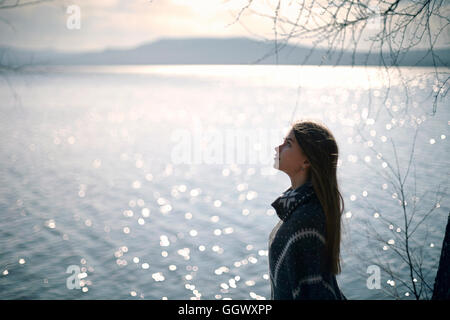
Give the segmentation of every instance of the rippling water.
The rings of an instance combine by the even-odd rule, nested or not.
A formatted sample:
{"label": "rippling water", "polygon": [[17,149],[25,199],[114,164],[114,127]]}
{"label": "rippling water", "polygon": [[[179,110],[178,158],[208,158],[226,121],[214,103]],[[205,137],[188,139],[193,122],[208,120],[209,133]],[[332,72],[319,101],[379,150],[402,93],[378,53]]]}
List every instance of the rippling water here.
{"label": "rippling water", "polygon": [[[408,105],[401,84],[394,76],[388,101],[383,100],[387,80],[374,69],[339,67],[249,66],[116,66],[112,67],[61,67],[44,70],[31,70],[22,74],[3,77],[0,86],[0,179],[0,299],[257,299],[270,297],[267,254],[268,235],[278,219],[270,203],[291,184],[288,176],[273,169],[274,147],[280,143],[296,106],[295,118],[320,118],[334,133],[340,148],[339,182],[346,203],[342,249],[343,271],[337,278],[343,293],[350,299],[389,299],[383,290],[369,290],[366,285],[368,261],[357,257],[363,253],[374,256],[380,249],[394,268],[402,269],[400,262],[388,254],[393,250],[369,242],[363,237],[366,222],[377,223],[375,212],[396,222],[395,230],[402,225],[398,198],[387,178],[390,164],[396,165],[391,140],[395,141],[401,169],[407,168],[415,127],[419,127],[414,158],[416,179],[410,174],[406,183],[412,189],[416,185],[420,210],[427,211],[440,198],[432,219],[426,221],[427,232],[418,231],[426,257],[423,265],[431,271],[426,277],[433,284],[449,207],[447,200],[449,115],[448,97],[442,101],[434,117],[430,115],[433,78],[420,77],[427,69],[404,69],[411,79]],[[80,271],[80,289],[69,289],[70,266]],[[388,273],[381,272],[382,287],[390,288]],[[246,134],[255,138],[235,153]],[[386,242],[391,231],[378,224],[380,233],[386,232]]]}

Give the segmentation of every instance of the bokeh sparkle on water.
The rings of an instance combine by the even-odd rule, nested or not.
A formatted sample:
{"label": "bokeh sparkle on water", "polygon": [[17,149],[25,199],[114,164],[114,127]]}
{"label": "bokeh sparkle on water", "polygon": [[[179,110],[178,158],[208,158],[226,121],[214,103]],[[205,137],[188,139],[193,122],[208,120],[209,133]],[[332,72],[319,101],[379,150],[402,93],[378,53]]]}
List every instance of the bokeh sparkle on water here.
{"label": "bokeh sparkle on water", "polygon": [[[297,101],[296,118],[317,118],[326,123],[334,133],[340,147],[339,178],[346,205],[344,217],[343,273],[337,278],[342,290],[349,299],[383,299],[387,296],[380,290],[368,290],[364,275],[368,266],[354,256],[356,251],[373,250],[356,231],[364,229],[364,220],[378,221],[397,212],[399,199],[389,183],[377,174],[375,169],[387,171],[393,159],[390,138],[395,139],[401,164],[407,163],[414,129],[420,127],[416,150],[417,188],[422,192],[435,190],[438,184],[446,185],[448,173],[448,130],[450,123],[447,97],[434,116],[430,116],[432,79],[416,77],[411,86],[411,103],[406,106],[402,89],[393,81],[389,100],[383,100],[384,80],[373,69],[281,66],[119,66],[109,67],[63,68],[8,76],[12,89],[3,81],[1,85],[0,151],[2,155],[0,197],[0,299],[262,299],[270,297],[267,257],[268,235],[278,219],[270,203],[289,186],[289,177],[273,168],[274,145],[266,141],[248,146],[249,152],[260,152],[262,163],[174,164],[171,157],[175,143],[173,133],[178,130],[195,131],[199,123],[206,129],[214,128],[224,133],[228,130],[278,130],[280,143]],[[435,259],[439,258],[448,205],[445,194],[429,227],[429,233],[424,250]],[[67,288],[67,267],[79,266],[80,290]],[[425,208],[434,202],[431,196],[410,200]],[[388,237],[379,249],[388,253],[395,240]],[[383,286],[396,286],[395,282],[383,275]],[[398,220],[387,232],[402,232]],[[411,76],[423,73],[424,69],[408,69]],[[364,137],[354,129],[363,122]],[[373,111],[383,104],[378,114]],[[436,261],[423,261],[431,266]]]}

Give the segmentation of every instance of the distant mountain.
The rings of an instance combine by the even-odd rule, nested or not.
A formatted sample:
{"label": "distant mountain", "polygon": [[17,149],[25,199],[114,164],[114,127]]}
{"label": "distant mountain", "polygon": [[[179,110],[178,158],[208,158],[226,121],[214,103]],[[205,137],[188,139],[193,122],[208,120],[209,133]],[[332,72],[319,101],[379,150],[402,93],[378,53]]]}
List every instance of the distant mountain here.
{"label": "distant mountain", "polygon": [[[267,64],[294,65],[304,64],[309,65],[383,65],[378,51],[369,55],[365,52],[357,52],[353,55],[350,51],[336,52],[332,55],[327,56],[327,49],[314,49],[303,46],[285,45],[278,42],[278,55],[275,54],[275,42],[271,41],[264,42],[245,38],[228,38],[224,39],[216,38],[173,38],[171,39],[162,39],[130,49],[108,49],[97,51],[74,53],[64,53],[52,50],[30,51],[17,49],[9,47],[0,47],[0,54],[1,64],[14,65],[29,64],[68,65],[103,65],[126,64],[256,64],[263,65]],[[396,63],[401,66],[433,66],[433,57],[424,50],[414,50],[400,56]],[[450,66],[450,49],[437,49],[434,56],[437,66]],[[393,61],[389,54],[384,54],[384,63],[391,66]]]}

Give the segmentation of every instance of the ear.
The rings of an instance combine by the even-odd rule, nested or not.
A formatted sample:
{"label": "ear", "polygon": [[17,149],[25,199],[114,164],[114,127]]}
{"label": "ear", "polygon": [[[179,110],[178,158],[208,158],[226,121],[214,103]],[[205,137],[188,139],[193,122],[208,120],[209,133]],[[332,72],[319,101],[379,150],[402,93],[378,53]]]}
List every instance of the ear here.
{"label": "ear", "polygon": [[305,169],[309,169],[310,166],[310,162],[308,160],[304,160],[303,166]]}

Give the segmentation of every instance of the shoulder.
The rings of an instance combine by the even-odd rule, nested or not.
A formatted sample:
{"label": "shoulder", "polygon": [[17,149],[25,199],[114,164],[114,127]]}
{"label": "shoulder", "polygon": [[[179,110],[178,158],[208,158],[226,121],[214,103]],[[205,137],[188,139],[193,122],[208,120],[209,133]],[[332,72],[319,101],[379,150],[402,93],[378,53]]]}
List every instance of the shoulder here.
{"label": "shoulder", "polygon": [[311,230],[315,230],[321,234],[325,234],[326,217],[322,207],[318,198],[314,195],[308,202],[301,205],[296,208],[287,221],[286,225],[293,231],[304,230],[304,229]]}

